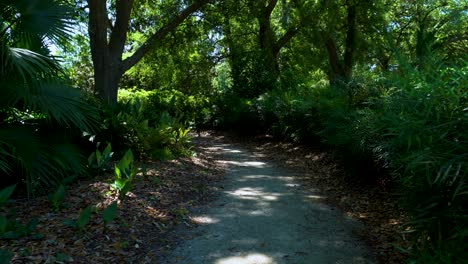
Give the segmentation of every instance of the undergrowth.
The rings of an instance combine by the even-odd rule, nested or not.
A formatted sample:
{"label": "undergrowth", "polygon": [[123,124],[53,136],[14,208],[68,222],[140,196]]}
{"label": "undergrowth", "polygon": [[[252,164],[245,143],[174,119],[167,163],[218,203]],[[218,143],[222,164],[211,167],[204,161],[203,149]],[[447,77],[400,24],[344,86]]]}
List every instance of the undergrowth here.
{"label": "undergrowth", "polygon": [[[396,192],[400,198],[400,202],[412,218],[404,227],[412,242],[410,248],[401,249],[410,254],[409,263],[461,263],[467,259],[468,246],[466,242],[468,233],[468,187],[467,183],[468,165],[468,66],[465,59],[449,65],[434,59],[422,68],[401,60],[399,68],[385,73],[359,72],[349,81],[330,86],[320,82],[312,86],[283,89],[279,88],[251,100],[227,96],[221,100],[218,124],[253,134],[260,131],[299,142],[314,142],[318,140],[339,150],[351,164],[371,164],[376,168],[384,171],[397,186]],[[380,176],[374,171],[366,175],[356,173],[355,177],[369,177],[371,181]]]}

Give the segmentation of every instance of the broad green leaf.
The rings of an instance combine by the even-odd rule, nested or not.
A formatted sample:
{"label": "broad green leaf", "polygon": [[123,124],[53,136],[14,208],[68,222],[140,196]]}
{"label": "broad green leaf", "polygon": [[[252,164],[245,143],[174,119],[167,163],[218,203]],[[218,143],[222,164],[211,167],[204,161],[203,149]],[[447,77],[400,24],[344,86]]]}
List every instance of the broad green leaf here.
{"label": "broad green leaf", "polygon": [[104,222],[106,225],[113,221],[117,216],[118,211],[118,207],[116,202],[112,202],[103,212],[102,215]]}
{"label": "broad green leaf", "polygon": [[98,150],[96,150],[96,159],[98,168],[100,168],[101,167],[103,162],[102,160],[102,156],[100,151]]}
{"label": "broad green leaf", "polygon": [[92,211],[92,207],[91,206],[87,206],[86,208],[82,210],[76,222],[76,225],[79,230],[82,230],[86,225],[89,221],[91,216]]}
{"label": "broad green leaf", "polygon": [[106,147],[103,152],[103,156],[107,159],[110,159],[112,157],[113,153],[113,152],[110,151],[112,150],[111,143],[109,143]]}
{"label": "broad green leaf", "polygon": [[116,165],[115,166],[115,170],[114,168],[115,172],[116,179],[121,179],[121,172],[120,168]]}
{"label": "broad green leaf", "polygon": [[12,194],[16,186],[16,184],[5,188],[0,191],[0,206],[4,205],[8,200]]}
{"label": "broad green leaf", "polygon": [[94,151],[93,154],[92,152],[88,158],[88,166],[89,166],[91,167],[94,163],[96,159]]}
{"label": "broad green leaf", "polygon": [[66,190],[64,185],[62,183],[53,193],[49,194],[48,199],[49,197],[49,202],[51,203],[54,208],[58,210],[62,203],[65,197]]}

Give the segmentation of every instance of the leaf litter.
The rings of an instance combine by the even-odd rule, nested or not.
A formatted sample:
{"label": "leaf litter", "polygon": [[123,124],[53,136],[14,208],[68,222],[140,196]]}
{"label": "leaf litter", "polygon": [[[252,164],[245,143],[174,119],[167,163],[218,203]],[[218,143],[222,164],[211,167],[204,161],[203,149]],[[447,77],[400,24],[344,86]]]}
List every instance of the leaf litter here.
{"label": "leaf litter", "polygon": [[[30,200],[17,198],[6,210],[15,209],[17,221],[24,224],[34,217],[40,221],[34,232],[42,235],[42,239],[35,239],[30,236],[13,240],[0,240],[0,248],[15,253],[11,263],[155,263],[159,254],[164,251],[167,243],[166,234],[178,224],[183,223],[191,225],[188,215],[190,210],[213,199],[224,172],[222,165],[215,162],[217,154],[202,142],[195,145],[193,150],[198,154],[194,157],[177,159],[170,161],[153,161],[145,162],[146,174],[139,173],[135,179],[134,185],[124,201],[120,201],[110,185],[115,176],[111,173],[88,180],[78,181],[66,187],[66,195],[61,210],[54,210],[46,197],[40,197]],[[88,221],[82,229],[72,228],[65,223],[80,220],[80,212],[88,207],[92,208]],[[113,204],[117,205],[116,211],[107,208]]]}
{"label": "leaf litter", "polygon": [[[17,220],[23,224],[35,217],[40,221],[34,232],[43,235],[38,240],[31,236],[14,240],[0,240],[0,249],[6,249],[14,253],[13,263],[156,263],[159,257],[168,253],[176,242],[174,236],[175,227],[183,225],[189,228],[198,224],[189,217],[191,211],[213,200],[220,189],[225,168],[223,164],[215,161],[222,159],[216,148],[213,148],[214,142],[237,142],[248,148],[258,156],[294,171],[303,176],[299,180],[306,186],[322,192],[320,198],[344,211],[348,215],[365,223],[365,229],[360,230],[356,235],[363,237],[375,251],[381,263],[404,263],[405,255],[394,246],[405,245],[405,240],[401,233],[405,215],[399,208],[391,190],[383,186],[355,183],[351,184],[338,157],[330,151],[299,144],[279,142],[268,136],[252,138],[241,138],[211,131],[204,132],[201,138],[193,138],[196,143],[193,149],[198,155],[188,158],[180,158],[170,161],[150,161],[145,163],[146,174],[139,173],[135,179],[135,184],[124,201],[119,201],[111,186],[114,175],[108,174],[89,180],[76,182],[67,187],[63,208],[57,211],[51,207],[46,196],[30,200],[16,200],[11,206],[15,208]],[[67,220],[80,218],[78,213],[88,206],[93,208],[89,221],[82,230],[76,230],[64,224]],[[109,212],[106,220],[101,216],[114,202],[117,206],[116,216]]]}

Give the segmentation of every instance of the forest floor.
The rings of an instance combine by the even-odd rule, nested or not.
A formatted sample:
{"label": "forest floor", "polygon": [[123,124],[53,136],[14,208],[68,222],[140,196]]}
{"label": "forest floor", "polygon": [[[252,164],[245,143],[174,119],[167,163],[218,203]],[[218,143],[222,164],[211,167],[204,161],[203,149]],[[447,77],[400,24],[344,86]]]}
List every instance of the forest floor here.
{"label": "forest floor", "polygon": [[[199,215],[210,210],[224,200],[222,193],[234,186],[224,180],[224,173],[230,174],[232,163],[222,162],[230,159],[228,154],[222,152],[219,146],[229,144],[241,146],[240,151],[250,153],[255,156],[254,169],[256,164],[277,164],[270,171],[290,171],[294,185],[299,183],[301,191],[320,200],[327,212],[336,207],[344,219],[355,219],[361,223],[360,228],[352,228],[354,237],[358,237],[369,245],[380,263],[403,263],[404,256],[393,245],[404,242],[400,233],[404,218],[390,192],[378,186],[363,186],[359,184],[352,184],[335,156],[328,151],[287,143],[276,142],[268,137],[247,140],[210,132],[194,138],[196,156],[163,162],[155,161],[146,163],[146,175],[139,174],[131,191],[124,200],[119,202],[118,218],[105,228],[101,215],[102,209],[118,199],[111,187],[113,177],[111,173],[69,185],[62,210],[53,210],[45,196],[30,200],[17,199],[3,210],[15,209],[15,219],[24,224],[35,217],[39,223],[33,234],[20,239],[0,240],[0,249],[5,249],[14,253],[13,263],[158,263],[162,260],[177,262],[177,256],[182,263],[184,255],[176,256],[181,245],[196,231],[206,227],[211,218]],[[77,218],[81,210],[90,204],[94,209],[90,221],[83,230],[76,230],[64,224],[66,220]],[[290,254],[285,254],[281,257],[307,256],[307,251],[302,249]],[[304,209],[301,201],[293,199],[293,206]],[[263,249],[271,247],[269,242],[263,242],[258,244]],[[236,255],[241,248],[228,247]]]}

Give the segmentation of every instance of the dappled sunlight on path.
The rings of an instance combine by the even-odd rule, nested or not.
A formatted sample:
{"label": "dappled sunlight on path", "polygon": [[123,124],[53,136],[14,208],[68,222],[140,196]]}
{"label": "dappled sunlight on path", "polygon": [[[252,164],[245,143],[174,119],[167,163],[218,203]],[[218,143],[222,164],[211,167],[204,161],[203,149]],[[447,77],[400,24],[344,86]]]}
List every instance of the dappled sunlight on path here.
{"label": "dappled sunlight on path", "polygon": [[193,230],[181,231],[180,235],[183,239],[168,258],[167,263],[251,264],[300,263],[375,263],[366,246],[352,235],[352,231],[357,225],[337,210],[320,202],[323,197],[315,193],[303,190],[294,180],[294,175],[273,165],[262,161],[257,157],[237,147],[226,144],[219,144],[213,147],[224,153],[224,159],[218,161],[228,166],[223,192],[217,201],[201,213],[192,216],[191,221],[201,225]]}

